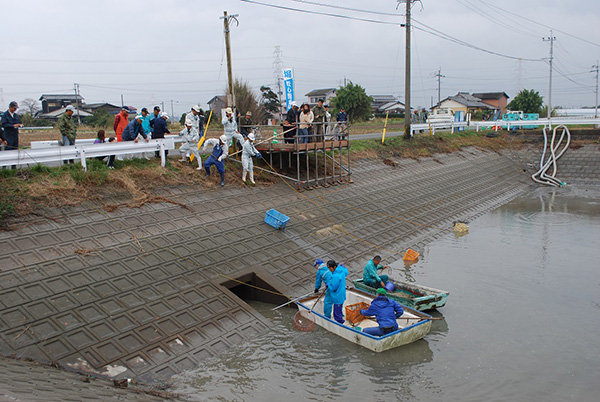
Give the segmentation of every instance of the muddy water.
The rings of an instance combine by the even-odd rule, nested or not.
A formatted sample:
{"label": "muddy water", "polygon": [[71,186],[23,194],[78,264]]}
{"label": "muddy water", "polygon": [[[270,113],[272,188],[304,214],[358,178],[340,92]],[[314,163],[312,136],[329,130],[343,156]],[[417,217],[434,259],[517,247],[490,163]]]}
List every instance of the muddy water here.
{"label": "muddy water", "polygon": [[274,323],[272,331],[253,338],[175,380],[176,390],[195,400],[229,400],[294,401],[298,400],[471,401],[598,401],[600,387],[600,191],[578,189],[540,189],[471,222],[469,235],[458,237],[450,232],[429,245],[418,262],[406,267],[400,260],[392,264],[391,277],[451,291],[448,304],[434,315],[445,317],[443,321],[434,321],[431,333],[416,343],[379,354],[351,344],[317,327],[310,333],[295,332],[292,325],[293,310],[270,311],[270,305],[252,304]]}

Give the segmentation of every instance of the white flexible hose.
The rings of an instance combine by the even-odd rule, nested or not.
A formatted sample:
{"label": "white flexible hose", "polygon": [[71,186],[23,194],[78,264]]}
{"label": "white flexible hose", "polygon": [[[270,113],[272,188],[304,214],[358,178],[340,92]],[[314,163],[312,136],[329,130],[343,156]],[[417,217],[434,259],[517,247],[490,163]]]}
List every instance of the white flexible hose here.
{"label": "white flexible hose", "polygon": [[[567,127],[563,125],[554,127],[552,134],[552,137],[549,148],[550,154],[547,160],[545,160],[548,143],[546,127],[543,128],[544,142],[544,147],[540,161],[540,169],[530,177],[536,182],[542,184],[554,186],[563,186],[565,183],[556,178],[557,168],[557,161],[566,151],[570,144],[571,135]],[[562,129],[560,137],[555,144],[557,129]],[[566,141],[561,150],[557,153],[558,149],[566,136]],[[551,174],[546,174],[551,165],[553,169]]]}

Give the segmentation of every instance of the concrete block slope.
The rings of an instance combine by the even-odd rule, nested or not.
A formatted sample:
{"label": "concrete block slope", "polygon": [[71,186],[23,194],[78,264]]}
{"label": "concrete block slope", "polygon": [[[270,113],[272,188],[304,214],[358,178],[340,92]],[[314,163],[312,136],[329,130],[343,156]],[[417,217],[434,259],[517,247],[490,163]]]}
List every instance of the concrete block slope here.
{"label": "concrete block slope", "polygon": [[[352,276],[359,276],[365,263],[375,252],[387,258],[398,257],[409,247],[422,244],[450,229],[453,219],[470,219],[510,200],[532,185],[519,165],[507,157],[474,149],[418,160],[398,160],[395,168],[378,161],[362,161],[353,165],[353,184],[343,184],[299,194],[283,183],[266,187],[214,189],[164,188],[157,192],[187,207],[167,203],[146,205],[136,209],[122,208],[110,213],[91,206],[45,210],[43,216],[29,217],[16,231],[0,233],[0,354],[56,364],[68,370],[114,378],[127,377],[149,382],[169,379],[172,375],[196,367],[201,361],[268,328],[270,322],[251,308],[243,299],[279,301],[311,290],[314,282],[314,258],[331,258],[348,263]],[[263,222],[265,212],[272,207],[292,218],[284,231],[277,231]]]}

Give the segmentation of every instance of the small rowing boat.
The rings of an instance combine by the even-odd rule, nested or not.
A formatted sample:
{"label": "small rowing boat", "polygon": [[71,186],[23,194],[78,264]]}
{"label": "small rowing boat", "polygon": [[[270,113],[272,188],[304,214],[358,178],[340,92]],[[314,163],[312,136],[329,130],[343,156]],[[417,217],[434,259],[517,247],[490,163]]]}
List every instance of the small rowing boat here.
{"label": "small rowing boat", "polygon": [[[403,306],[404,314],[396,320],[400,329],[380,337],[375,336],[362,332],[363,328],[379,326],[374,318],[367,318],[355,324],[348,321],[341,324],[332,319],[326,318],[323,314],[323,300],[314,295],[297,301],[298,309],[304,315],[314,319],[315,324],[347,340],[376,352],[380,352],[411,343],[423,338],[430,331],[432,317],[425,313]],[[362,302],[370,304],[374,296],[368,293],[350,286],[346,292],[347,299],[344,305],[344,312],[346,306],[352,305]]]}
{"label": "small rowing boat", "polygon": [[[415,284],[411,284],[404,282],[393,282],[395,287],[394,291],[388,291],[387,296],[397,301],[401,304],[418,310],[423,311],[440,308],[446,304],[450,292]],[[357,279],[353,281],[355,287],[368,293],[375,295],[377,289],[364,284],[363,279]]]}

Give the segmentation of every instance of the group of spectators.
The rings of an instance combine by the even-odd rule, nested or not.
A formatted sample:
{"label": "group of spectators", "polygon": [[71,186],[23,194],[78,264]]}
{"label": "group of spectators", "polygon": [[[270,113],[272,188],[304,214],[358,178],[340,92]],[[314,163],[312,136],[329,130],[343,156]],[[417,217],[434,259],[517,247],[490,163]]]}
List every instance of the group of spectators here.
{"label": "group of spectators", "polygon": [[282,124],[284,132],[285,143],[293,143],[296,141],[303,144],[311,142],[320,142],[326,139],[344,139],[347,131],[348,116],[343,106],[336,117],[336,123],[332,124],[332,116],[329,110],[329,105],[324,105],[324,99],[319,99],[316,106],[311,109],[307,103],[302,104],[299,108],[295,101],[291,102],[290,107]]}

